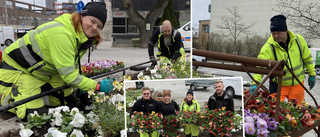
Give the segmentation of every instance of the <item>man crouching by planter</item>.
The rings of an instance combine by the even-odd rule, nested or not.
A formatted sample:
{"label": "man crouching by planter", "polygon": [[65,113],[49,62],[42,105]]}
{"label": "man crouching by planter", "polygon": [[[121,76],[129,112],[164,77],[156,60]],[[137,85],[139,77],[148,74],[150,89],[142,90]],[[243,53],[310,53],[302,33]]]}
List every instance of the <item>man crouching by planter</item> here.
{"label": "man crouching by planter", "polygon": [[[208,100],[208,108],[209,110],[222,109],[222,107],[225,107],[227,112],[228,111],[234,112],[234,104],[233,97],[229,95],[223,90],[224,88],[223,81],[218,80],[218,81],[215,82],[215,91],[216,91]],[[210,137],[215,137],[215,135],[210,133],[209,132]]]}
{"label": "man crouching by planter", "polygon": [[[147,87],[143,87],[141,88],[142,94],[142,99],[136,101],[133,106],[130,113],[131,119],[134,119],[134,112],[143,112],[143,114],[147,114],[147,113],[151,114],[153,112],[157,113],[161,113],[161,106],[159,102],[151,98],[151,92],[149,88]],[[159,137],[160,133],[157,131],[155,131],[151,133],[151,136],[154,137]],[[138,132],[140,133],[140,137],[149,137],[149,134],[144,132],[145,133]],[[161,116],[161,120],[163,118],[162,114]]]}
{"label": "man crouching by planter", "polygon": [[156,65],[157,61],[154,55],[154,44],[158,43],[158,48],[157,57],[165,57],[167,61],[164,62],[168,62],[170,61],[173,63],[180,57],[185,53],[183,46],[182,40],[181,39],[181,35],[179,31],[173,29],[170,21],[169,20],[165,20],[160,27],[157,28],[153,33],[148,44],[148,49],[149,57],[152,62],[152,65]]}
{"label": "man crouching by planter", "polygon": [[[81,75],[80,66],[80,59],[91,47],[98,44],[102,39],[99,33],[103,28],[107,18],[107,12],[105,3],[95,2],[88,2],[80,13],[64,14],[58,17],[53,21],[48,22],[32,30],[5,49],[3,55],[2,65],[0,69],[0,94],[2,94],[1,101],[2,106],[33,96],[42,92],[68,84],[81,90],[86,91],[93,89],[108,93],[109,91],[113,91],[112,81],[107,79],[99,82]],[[59,91],[44,97],[36,99],[9,110],[10,112],[14,113],[21,119],[25,118],[28,114],[35,111],[39,114],[47,113],[47,106],[58,106],[60,104]],[[63,90],[64,98],[63,100],[71,107],[75,107],[77,99],[74,95],[73,88],[69,88]]]}

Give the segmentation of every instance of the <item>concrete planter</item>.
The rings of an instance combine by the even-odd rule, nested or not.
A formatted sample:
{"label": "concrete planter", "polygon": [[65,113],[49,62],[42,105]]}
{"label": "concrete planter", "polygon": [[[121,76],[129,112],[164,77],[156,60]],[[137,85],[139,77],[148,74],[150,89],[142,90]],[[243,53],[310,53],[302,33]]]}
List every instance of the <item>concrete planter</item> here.
{"label": "concrete planter", "polygon": [[135,47],[140,47],[140,38],[132,38],[131,41],[132,41],[132,45]]}

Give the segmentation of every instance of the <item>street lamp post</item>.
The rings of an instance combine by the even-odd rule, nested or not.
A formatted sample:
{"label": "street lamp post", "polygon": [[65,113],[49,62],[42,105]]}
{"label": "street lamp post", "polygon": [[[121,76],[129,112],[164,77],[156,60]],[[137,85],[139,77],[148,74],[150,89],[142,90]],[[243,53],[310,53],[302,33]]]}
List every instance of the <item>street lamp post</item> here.
{"label": "street lamp post", "polygon": [[7,9],[7,5],[6,0],[4,0],[5,10],[5,14],[6,26],[8,26],[8,20]]}

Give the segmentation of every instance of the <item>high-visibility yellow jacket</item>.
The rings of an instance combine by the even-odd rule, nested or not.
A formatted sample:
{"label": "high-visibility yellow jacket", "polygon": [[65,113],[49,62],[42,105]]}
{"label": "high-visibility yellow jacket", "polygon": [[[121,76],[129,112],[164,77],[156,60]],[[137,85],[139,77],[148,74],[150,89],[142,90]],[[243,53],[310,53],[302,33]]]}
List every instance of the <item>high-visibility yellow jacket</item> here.
{"label": "high-visibility yellow jacket", "polygon": [[180,110],[181,112],[186,111],[192,111],[197,110],[195,111],[200,112],[200,106],[198,102],[194,99],[192,100],[192,104],[189,106],[186,101],[182,101],[184,102],[181,104]]}
{"label": "high-visibility yellow jacket", "polygon": [[43,81],[49,81],[52,75],[59,74],[62,80],[66,83],[77,87],[82,90],[96,89],[97,82],[93,80],[83,76],[79,74],[78,61],[83,55],[87,50],[79,50],[81,44],[87,41],[88,39],[80,27],[81,33],[76,32],[72,23],[70,14],[63,14],[55,19],[55,20],[44,24],[38,27],[34,30],[32,30],[5,49],[3,55],[3,59],[6,63],[15,68],[23,71],[24,73],[29,74]]}
{"label": "high-visibility yellow jacket", "polygon": [[[290,38],[288,46],[288,52],[284,49],[274,40],[272,36],[270,36],[267,42],[262,48],[257,58],[271,60],[275,60],[275,58],[272,47],[269,45],[273,45],[277,58],[278,61],[283,60],[289,65],[291,69],[293,69],[294,74],[298,77],[301,82],[304,81],[305,77],[304,66],[310,76],[316,76],[314,65],[310,50],[309,50],[306,42],[302,36],[301,35],[297,35],[290,31],[286,31],[288,32]],[[287,68],[285,66],[284,68],[284,72],[285,70],[286,74],[282,79],[282,86],[290,86],[297,85],[299,84],[294,78]],[[261,82],[263,75],[259,74],[255,74],[253,77],[258,81]],[[301,49],[300,51],[299,47],[298,42],[300,41]],[[299,41],[296,39],[299,38]],[[301,50],[302,56],[300,53]]]}

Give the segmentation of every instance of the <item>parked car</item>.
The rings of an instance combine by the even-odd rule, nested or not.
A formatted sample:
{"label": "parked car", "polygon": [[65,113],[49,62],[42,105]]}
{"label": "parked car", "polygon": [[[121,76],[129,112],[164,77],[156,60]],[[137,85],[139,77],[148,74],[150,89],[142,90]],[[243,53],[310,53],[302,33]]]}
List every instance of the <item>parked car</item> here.
{"label": "parked car", "polygon": [[203,87],[203,89],[207,89],[207,87],[214,86],[214,84],[216,80],[210,79],[193,79],[191,80],[185,80],[185,86],[190,86],[190,90],[191,89],[194,91],[198,89],[199,87]]}
{"label": "parked car", "polygon": [[[207,62],[207,58],[202,56],[192,55],[192,60],[195,61],[203,62]],[[192,66],[193,70],[197,70],[198,68],[198,66]]]}
{"label": "parked car", "polygon": [[14,36],[14,32],[12,27],[8,26],[0,26],[0,42],[1,46],[5,46],[3,45],[8,46],[10,45],[15,41]]}
{"label": "parked car", "polygon": [[32,28],[19,28],[15,30],[15,39],[18,39],[22,37],[29,32]]}
{"label": "parked car", "polygon": [[242,77],[231,77],[229,78],[211,79],[197,79],[185,80],[185,86],[189,86],[193,91],[195,91],[201,87],[204,89],[206,89],[209,87],[215,87],[215,83],[218,79],[219,80],[223,81],[224,86],[224,90],[225,92],[233,97],[236,96],[242,96],[243,87]]}

